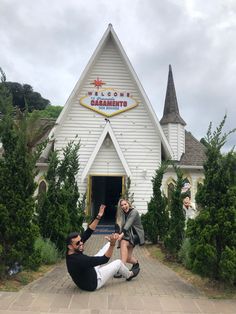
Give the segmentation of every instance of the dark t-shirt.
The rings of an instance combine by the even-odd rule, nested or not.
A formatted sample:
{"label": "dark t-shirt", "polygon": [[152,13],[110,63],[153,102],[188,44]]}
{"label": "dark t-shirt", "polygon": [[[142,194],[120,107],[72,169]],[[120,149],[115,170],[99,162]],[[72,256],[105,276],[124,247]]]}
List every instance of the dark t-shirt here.
{"label": "dark t-shirt", "polygon": [[[104,264],[108,262],[109,258],[105,256],[87,256],[81,252],[77,253],[69,255],[67,253],[66,260],[67,268],[70,275],[75,284],[80,288],[84,290],[91,291],[96,290],[97,286],[97,274],[94,268],[96,266]],[[81,238],[84,243],[90,236],[94,231],[88,228],[84,233]]]}

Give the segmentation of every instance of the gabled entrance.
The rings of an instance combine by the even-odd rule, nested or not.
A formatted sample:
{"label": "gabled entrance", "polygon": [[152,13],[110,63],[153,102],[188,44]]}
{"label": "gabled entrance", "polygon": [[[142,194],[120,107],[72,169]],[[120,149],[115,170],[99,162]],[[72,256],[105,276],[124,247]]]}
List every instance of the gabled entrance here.
{"label": "gabled entrance", "polygon": [[101,221],[101,224],[114,224],[115,220],[117,205],[118,201],[122,194],[123,178],[125,177],[119,176],[90,176],[90,213],[93,218],[97,215],[100,204],[105,204],[106,208],[104,216]]}

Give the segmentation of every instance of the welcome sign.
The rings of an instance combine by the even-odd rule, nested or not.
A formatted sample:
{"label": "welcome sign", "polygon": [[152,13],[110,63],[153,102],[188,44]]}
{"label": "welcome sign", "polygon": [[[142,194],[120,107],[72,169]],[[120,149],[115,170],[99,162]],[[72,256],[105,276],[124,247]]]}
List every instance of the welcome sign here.
{"label": "welcome sign", "polygon": [[129,92],[122,92],[115,89],[106,88],[99,90],[89,91],[87,95],[81,98],[80,99],[80,104],[107,117],[110,117],[135,107],[138,105],[137,101],[131,97]]}

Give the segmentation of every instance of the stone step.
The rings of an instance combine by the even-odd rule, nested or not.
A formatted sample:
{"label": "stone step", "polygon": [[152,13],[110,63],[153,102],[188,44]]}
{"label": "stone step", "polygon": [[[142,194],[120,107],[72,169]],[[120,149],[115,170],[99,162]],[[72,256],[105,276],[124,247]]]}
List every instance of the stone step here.
{"label": "stone step", "polygon": [[114,233],[115,229],[114,231],[114,225],[101,225],[103,224],[97,226],[95,232],[94,230],[94,234],[109,234]]}

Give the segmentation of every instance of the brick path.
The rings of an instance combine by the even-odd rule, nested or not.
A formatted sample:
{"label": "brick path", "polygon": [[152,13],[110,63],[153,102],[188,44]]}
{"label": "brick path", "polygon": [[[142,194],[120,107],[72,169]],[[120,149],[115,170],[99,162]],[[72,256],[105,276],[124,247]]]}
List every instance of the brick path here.
{"label": "brick path", "polygon": [[[64,261],[43,277],[28,285],[19,292],[0,292],[0,314],[17,314],[21,313],[32,314],[43,314],[48,313],[73,314],[77,313],[86,314],[148,314],[159,314],[172,313],[170,314],[189,313],[193,314],[200,313],[236,313],[236,300],[210,300],[206,298],[196,289],[188,283],[182,280],[177,274],[149,256],[147,249],[144,246],[135,248],[135,252],[141,266],[141,270],[139,276],[128,283],[125,279],[113,279],[98,291],[92,292],[82,291],[76,287],[67,274]],[[104,236],[94,234],[86,244],[86,253],[94,254],[101,247],[104,242]],[[119,257],[119,251],[116,249],[113,259]]]}

